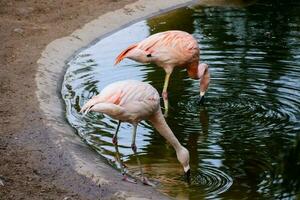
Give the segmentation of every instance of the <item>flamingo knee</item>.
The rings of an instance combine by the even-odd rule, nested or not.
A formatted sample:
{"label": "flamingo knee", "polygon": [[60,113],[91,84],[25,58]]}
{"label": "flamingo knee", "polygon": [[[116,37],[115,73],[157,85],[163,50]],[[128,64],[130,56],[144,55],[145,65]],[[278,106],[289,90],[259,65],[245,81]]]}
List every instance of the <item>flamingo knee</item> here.
{"label": "flamingo knee", "polygon": [[112,139],[112,143],[115,145],[117,145],[118,144],[117,137],[114,135]]}
{"label": "flamingo knee", "polygon": [[163,91],[162,94],[163,99],[168,100],[168,95],[167,91]]}
{"label": "flamingo knee", "polygon": [[134,153],[138,152],[137,151],[137,147],[134,143],[130,145],[132,146],[131,147]]}

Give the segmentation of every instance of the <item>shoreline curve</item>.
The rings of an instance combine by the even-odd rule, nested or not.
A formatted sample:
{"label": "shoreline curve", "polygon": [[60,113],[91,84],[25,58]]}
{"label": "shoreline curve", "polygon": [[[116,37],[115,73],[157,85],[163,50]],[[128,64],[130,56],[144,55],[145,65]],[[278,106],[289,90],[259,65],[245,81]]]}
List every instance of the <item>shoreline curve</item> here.
{"label": "shoreline curve", "polygon": [[38,67],[35,77],[36,86],[37,86],[36,96],[38,100],[40,108],[44,116],[44,122],[47,127],[54,130],[52,135],[49,135],[49,139],[65,154],[66,160],[72,167],[74,171],[88,178],[103,189],[111,190],[113,194],[108,198],[127,199],[170,199],[166,196],[148,186],[143,186],[142,183],[132,184],[121,181],[121,174],[116,170],[107,164],[106,160],[98,154],[83,142],[68,123],[65,117],[65,106],[61,96],[61,87],[66,69],[66,62],[80,50],[93,44],[112,33],[140,20],[146,19],[152,16],[194,3],[196,1],[186,0],[166,0],[163,2],[158,0],[154,0],[150,2],[146,0],[140,0],[115,11],[109,12],[88,23],[68,36],[57,39],[48,44],[37,61]]}

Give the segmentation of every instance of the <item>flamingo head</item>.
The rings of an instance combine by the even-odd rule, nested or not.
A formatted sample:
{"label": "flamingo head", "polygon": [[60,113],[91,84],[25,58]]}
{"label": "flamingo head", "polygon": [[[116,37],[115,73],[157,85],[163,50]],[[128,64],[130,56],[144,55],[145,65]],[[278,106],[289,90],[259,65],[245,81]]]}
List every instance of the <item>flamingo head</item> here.
{"label": "flamingo head", "polygon": [[176,153],[177,155],[178,160],[181,164],[183,167],[186,181],[189,183],[190,183],[190,174],[189,157],[189,152],[186,148],[182,146]]}
{"label": "flamingo head", "polygon": [[210,75],[208,67],[208,65],[204,63],[200,63],[198,66],[198,71],[197,75],[200,82],[200,96],[199,103],[202,104],[204,103],[204,96],[208,88],[210,81]]}

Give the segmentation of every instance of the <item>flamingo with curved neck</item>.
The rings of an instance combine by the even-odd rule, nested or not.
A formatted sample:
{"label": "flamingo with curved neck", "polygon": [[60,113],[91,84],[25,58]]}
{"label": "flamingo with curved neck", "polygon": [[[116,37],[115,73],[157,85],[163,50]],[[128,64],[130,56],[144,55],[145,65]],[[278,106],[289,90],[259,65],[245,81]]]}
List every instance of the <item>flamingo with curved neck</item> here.
{"label": "flamingo with curved neck", "polygon": [[124,58],[128,58],[142,63],[153,63],[161,67],[165,70],[166,74],[162,94],[164,100],[165,108],[165,115],[168,111],[168,97],[167,90],[170,76],[176,66],[177,67],[186,68],[188,72],[189,77],[193,79],[200,79],[200,102],[203,103],[204,99],[204,95],[207,91],[210,80],[210,76],[207,64],[199,64],[199,53],[200,51],[197,40],[190,34],[186,32],[182,31],[173,30],[171,31],[167,31],[154,34],[136,44],[132,44],[118,55],[116,59],[115,64],[117,64],[123,60]]}
{"label": "flamingo with curved neck", "polygon": [[[82,106],[81,112],[86,114],[91,111],[103,113],[108,115],[113,118],[119,120],[119,122],[115,133],[113,137],[113,143],[117,150],[117,135],[121,122],[127,122],[133,124],[133,130],[131,147],[137,158],[137,161],[141,172],[142,180],[145,184],[152,185],[144,175],[140,162],[137,156],[137,148],[135,143],[137,127],[138,123],[143,120],[149,120],[161,135],[172,145],[176,152],[177,158],[183,167],[183,168],[188,180],[189,180],[190,169],[189,162],[189,151],[184,147],[180,143],[166,122],[164,117],[161,111],[159,94],[156,89],[149,84],[134,80],[126,80],[113,83],[104,88],[99,95],[95,96]],[[121,162],[121,169],[125,180],[129,180],[122,167],[123,165]]]}

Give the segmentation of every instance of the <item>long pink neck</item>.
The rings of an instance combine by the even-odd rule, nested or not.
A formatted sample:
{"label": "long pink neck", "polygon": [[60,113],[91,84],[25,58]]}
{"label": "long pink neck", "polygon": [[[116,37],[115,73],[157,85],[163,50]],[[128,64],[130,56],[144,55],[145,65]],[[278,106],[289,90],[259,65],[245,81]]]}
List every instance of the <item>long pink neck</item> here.
{"label": "long pink neck", "polygon": [[165,120],[165,119],[160,109],[154,116],[149,119],[149,120],[160,134],[161,135],[172,145],[176,152],[180,150],[182,147],[178,140],[172,131],[169,127]]}
{"label": "long pink neck", "polygon": [[188,76],[193,79],[199,79],[198,74],[198,65],[199,63],[200,62],[196,61],[192,63],[187,67]]}
{"label": "long pink neck", "polygon": [[202,93],[207,91],[210,81],[210,73],[208,67],[208,65],[203,63],[199,65],[198,70],[198,76],[200,80],[200,94],[202,91]]}

